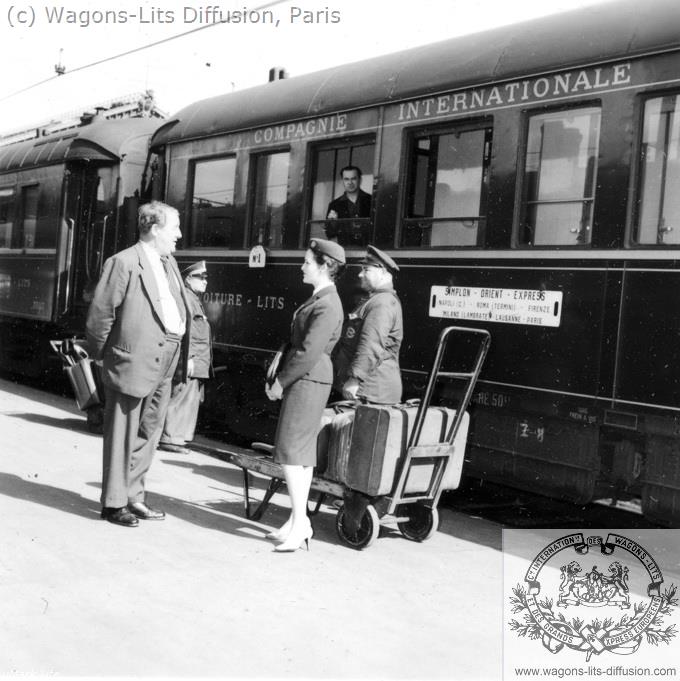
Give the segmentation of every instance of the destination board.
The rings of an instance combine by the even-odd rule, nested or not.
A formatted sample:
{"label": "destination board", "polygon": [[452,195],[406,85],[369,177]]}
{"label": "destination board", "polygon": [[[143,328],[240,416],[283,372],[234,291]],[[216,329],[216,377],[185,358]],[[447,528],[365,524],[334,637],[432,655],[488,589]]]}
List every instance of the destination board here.
{"label": "destination board", "polygon": [[461,286],[432,286],[429,304],[429,316],[434,317],[550,327],[560,327],[562,304],[562,291],[471,287]]}

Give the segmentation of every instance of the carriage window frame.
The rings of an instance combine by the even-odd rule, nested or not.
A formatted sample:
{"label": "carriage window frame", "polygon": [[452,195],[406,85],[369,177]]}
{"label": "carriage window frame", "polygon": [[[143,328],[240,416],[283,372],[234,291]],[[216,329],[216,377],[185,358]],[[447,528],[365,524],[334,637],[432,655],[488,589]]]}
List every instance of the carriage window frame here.
{"label": "carriage window frame", "polygon": [[[14,249],[25,251],[34,251],[41,248],[35,243],[43,235],[38,230],[40,214],[40,182],[28,182],[19,186],[18,196],[20,200],[19,205],[20,210],[17,221],[18,229],[15,233],[16,239]],[[29,217],[27,207],[27,200],[30,192],[32,196],[33,207],[33,212]]]}
{"label": "carriage window frame", "polygon": [[[189,230],[188,247],[195,249],[241,250],[244,246],[245,234],[245,222],[242,215],[237,210],[236,201],[238,182],[238,160],[236,154],[231,153],[192,158],[189,162],[189,191],[187,191],[186,211],[188,216]],[[222,243],[213,244],[197,243],[197,215],[195,211],[194,202],[196,187],[197,166],[232,159],[234,164],[231,190],[232,198],[230,218],[237,236],[236,242],[229,245]]]}
{"label": "carriage window frame", "polygon": [[[637,129],[634,168],[631,191],[631,217],[628,244],[634,248],[655,249],[680,249],[680,242],[670,243],[665,241],[666,235],[675,232],[674,236],[680,237],[680,199],[675,201],[679,203],[677,214],[679,219],[677,225],[666,225],[666,194],[668,170],[669,147],[672,140],[668,138],[670,120],[665,123],[666,144],[659,154],[663,162],[663,186],[660,190],[662,195],[657,212],[662,211],[664,215],[657,223],[653,241],[650,239],[646,240],[641,237],[641,220],[642,220],[646,173],[644,164],[648,154],[645,144],[646,110],[648,105],[655,100],[661,100],[661,108],[665,99],[674,98],[676,107],[673,113],[677,117],[675,123],[680,129],[680,89],[650,92],[639,97],[638,104]],[[680,162],[680,138],[678,138],[677,152]],[[661,121],[657,121],[656,125],[661,127]]]}
{"label": "carriage window frame", "polygon": [[[404,139],[405,155],[404,159],[403,190],[399,233],[396,237],[399,248],[421,250],[467,250],[483,248],[486,240],[491,171],[494,137],[494,121],[491,116],[457,122],[406,129]],[[435,216],[437,191],[436,184],[437,172],[440,168],[438,146],[442,138],[448,135],[460,135],[482,133],[482,151],[480,173],[475,189],[478,193],[478,213],[467,215]],[[417,155],[426,157],[424,170],[426,181],[423,200],[432,215],[413,216],[413,203],[418,189],[416,185],[418,168],[416,163]],[[447,227],[450,223],[460,223],[462,239],[457,243],[432,243],[434,233],[439,232],[438,238],[450,239]],[[436,140],[436,153],[432,154],[431,148],[425,153],[419,153],[418,143],[428,139],[430,145]],[[475,228],[474,243],[465,243],[471,236],[465,232],[471,228]],[[420,231],[419,238],[415,229]],[[413,243],[416,238],[420,243]]]}
{"label": "carriage window frame", "polygon": [[[571,249],[580,250],[592,247],[592,237],[595,226],[595,210],[597,198],[597,182],[601,153],[603,110],[601,100],[588,100],[568,106],[534,108],[523,112],[522,140],[518,147],[516,207],[513,244],[514,249]],[[584,114],[589,111],[597,114],[596,141],[593,166],[584,173],[589,178],[590,196],[583,195],[579,198],[548,200],[527,200],[530,182],[527,178],[528,155],[532,121],[544,117],[555,118],[559,116],[576,115],[580,112]],[[579,225],[569,229],[570,238],[564,242],[543,242],[536,244],[534,239],[528,239],[527,235],[530,228],[527,223],[528,205],[542,206],[576,203],[587,204],[589,208],[587,222],[584,218],[584,205],[581,210],[581,220]],[[589,128],[589,135],[593,136],[593,130]]]}
{"label": "carriage window frame", "polygon": [[[0,241],[0,251],[5,252],[9,251],[13,249],[12,245],[17,222],[16,208],[17,188],[15,184],[0,186],[0,194],[6,192],[7,200],[2,203],[7,207],[5,215],[8,219],[0,223],[0,234],[3,238]],[[2,227],[8,225],[10,227]]]}
{"label": "carriage window frame", "polygon": [[[341,244],[346,248],[362,248],[373,242],[375,233],[374,221],[376,181],[377,176],[376,163],[377,137],[375,133],[339,137],[314,143],[308,145],[307,164],[309,169],[305,189],[305,223],[304,238],[306,243],[312,238],[338,238],[327,233],[329,222],[326,218],[327,206],[336,198],[342,195],[344,191],[339,173],[342,167],[349,165],[358,165],[362,171],[362,180],[360,188],[371,195],[370,216],[351,220],[341,220],[340,231],[347,234],[347,243]],[[333,174],[333,189],[329,198],[323,201],[323,216],[314,216],[315,189],[319,165],[319,155],[326,151],[350,150],[367,146],[372,147],[370,173],[353,158],[346,163],[335,163]],[[349,156],[353,156],[351,150]]]}
{"label": "carriage window frame", "polygon": [[[288,214],[290,210],[291,171],[293,156],[290,145],[256,151],[250,154],[249,159],[248,195],[247,240],[247,247],[252,247],[256,245],[263,245],[266,249],[277,250],[284,250],[289,247],[286,243],[286,229],[288,225]],[[259,163],[261,158],[287,154],[286,170],[285,199],[281,205],[280,244],[276,245],[271,243],[271,234],[268,230],[268,238],[266,243],[256,231],[258,228],[256,224],[256,206],[258,199],[258,175]]]}

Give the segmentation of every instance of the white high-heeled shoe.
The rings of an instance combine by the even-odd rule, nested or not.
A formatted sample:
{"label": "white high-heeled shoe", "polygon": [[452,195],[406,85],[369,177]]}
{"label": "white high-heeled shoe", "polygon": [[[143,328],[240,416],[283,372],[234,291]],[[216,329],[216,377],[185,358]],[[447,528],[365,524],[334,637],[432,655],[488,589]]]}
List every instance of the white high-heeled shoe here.
{"label": "white high-heeled shoe", "polygon": [[299,549],[304,544],[308,552],[309,550],[309,542],[313,535],[313,529],[310,524],[306,529],[300,532],[292,530],[284,542],[274,547],[275,552],[293,552]]}
{"label": "white high-heeled shoe", "polygon": [[283,526],[266,534],[265,537],[270,540],[277,541],[285,541],[285,540],[290,532],[291,524],[289,519]]}

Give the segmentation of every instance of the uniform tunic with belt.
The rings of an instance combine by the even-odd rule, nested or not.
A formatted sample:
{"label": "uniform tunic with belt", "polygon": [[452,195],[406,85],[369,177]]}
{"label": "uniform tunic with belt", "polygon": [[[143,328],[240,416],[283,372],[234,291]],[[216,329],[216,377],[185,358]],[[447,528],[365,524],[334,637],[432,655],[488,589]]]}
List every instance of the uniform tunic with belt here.
{"label": "uniform tunic with belt", "polygon": [[359,381],[358,397],[372,403],[383,404],[396,404],[402,399],[402,385],[399,361],[399,352],[403,337],[403,321],[401,304],[392,286],[374,290],[348,317],[343,327],[342,336],[334,354],[336,373],[335,388],[340,391],[347,380],[353,377]]}
{"label": "uniform tunic with belt", "polygon": [[276,432],[274,460],[279,463],[293,465],[316,466],[316,442],[321,422],[321,418],[330,393],[333,377],[333,370],[330,355],[341,334],[343,315],[342,305],[334,284],[320,290],[299,307],[295,313],[291,329],[291,346],[283,360],[277,378],[283,389],[283,398]]}
{"label": "uniform tunic with belt", "polygon": [[174,377],[171,396],[160,442],[181,446],[194,439],[199,407],[204,398],[204,381],[212,376],[212,352],[211,329],[199,296],[186,285],[185,291],[191,318],[189,346],[189,359],[192,360],[193,368],[191,376],[184,382],[178,371]]}

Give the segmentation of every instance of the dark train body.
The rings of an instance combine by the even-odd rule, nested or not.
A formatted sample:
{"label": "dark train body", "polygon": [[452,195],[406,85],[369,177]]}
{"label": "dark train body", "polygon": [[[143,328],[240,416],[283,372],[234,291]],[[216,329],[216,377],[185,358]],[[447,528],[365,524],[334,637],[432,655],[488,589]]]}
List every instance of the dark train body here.
{"label": "dark train body", "polygon": [[[209,419],[249,438],[272,433],[276,415],[262,398],[262,368],[288,332],[292,312],[307,296],[298,268],[309,236],[323,236],[327,203],[342,191],[336,172],[350,161],[364,170],[363,188],[373,194],[371,218],[342,225],[341,240],[354,264],[368,241],[390,252],[403,268],[396,283],[406,314],[402,362],[407,396],[417,395],[439,330],[449,323],[488,327],[493,343],[475,396],[466,473],[582,503],[597,497],[641,497],[644,514],[665,523],[680,523],[680,385],[678,381],[680,204],[678,197],[680,96],[680,8],[674,2],[653,2],[641,13],[636,3],[612,3],[449,41],[201,101],[179,112],[155,134],[151,147],[161,160],[155,194],[180,209],[185,236],[180,260],[206,259],[211,276],[205,303],[215,330],[217,364],[222,367],[205,410]],[[341,285],[346,306],[352,305],[357,268],[353,264]],[[250,249],[259,243],[266,249],[266,267],[249,267]]]}
{"label": "dark train body", "polygon": [[[342,191],[337,171],[350,162],[364,171],[362,187],[373,195],[371,217],[340,224],[339,237],[351,265],[340,286],[347,310],[355,299],[357,264],[367,242],[389,251],[402,267],[396,284],[405,312],[405,339],[401,358],[407,398],[419,395],[439,331],[450,323],[487,328],[493,340],[474,400],[466,461],[466,474],[581,503],[597,498],[640,498],[644,514],[661,523],[680,525],[680,372],[677,349],[680,327],[680,7],[675,1],[653,0],[641,12],[639,2],[613,2],[235,92],[188,106],[158,129],[151,141],[154,195],[180,210],[184,237],[177,258],[183,263],[205,258],[211,278],[204,302],[214,330],[217,378],[210,383],[203,415],[207,426],[253,440],[272,437],[277,413],[263,395],[264,368],[276,349],[287,337],[292,313],[308,294],[299,268],[310,236],[325,236],[327,203]],[[66,289],[55,280],[56,310]],[[59,272],[65,258],[58,248],[52,257]],[[68,237],[62,227],[58,243],[62,248]]]}
{"label": "dark train body", "polygon": [[85,314],[105,258],[134,241],[139,190],[147,158],[149,137],[161,121],[150,118],[126,118],[111,120],[95,117],[87,124],[0,147],[0,368],[25,375],[39,376],[60,370],[60,363],[49,345],[49,340],[74,335],[83,335]]}

